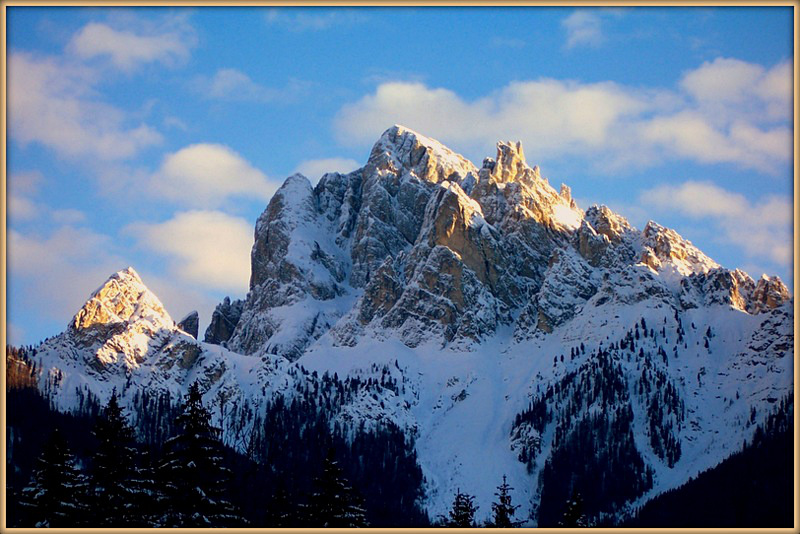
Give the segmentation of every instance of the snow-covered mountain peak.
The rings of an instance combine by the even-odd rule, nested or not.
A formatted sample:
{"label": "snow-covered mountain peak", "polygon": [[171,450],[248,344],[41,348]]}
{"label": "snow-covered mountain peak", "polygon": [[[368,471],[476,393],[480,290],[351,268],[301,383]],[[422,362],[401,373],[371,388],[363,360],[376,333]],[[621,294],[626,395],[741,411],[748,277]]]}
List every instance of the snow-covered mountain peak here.
{"label": "snow-covered mountain peak", "polygon": [[[331,407],[352,430],[365,421],[385,421],[415,436],[419,462],[426,478],[425,506],[432,515],[446,512],[458,487],[476,492],[481,509],[489,513],[493,487],[504,473],[520,491],[523,515],[552,506],[561,476],[578,464],[574,451],[595,470],[579,476],[584,487],[623,476],[633,485],[607,511],[616,514],[639,499],[670,488],[735,451],[781,396],[792,390],[792,296],[778,277],[752,278],[743,271],[722,268],[676,232],[651,221],[641,232],[605,205],[579,210],[567,185],[557,190],[526,162],[521,143],[499,142],[496,159],[486,158],[480,170],[438,142],[398,125],[383,133],[364,167],[347,174],[327,173],[315,187],[302,175],[289,176],[258,219],[251,257],[251,286],[245,300],[224,300],[215,311],[203,344],[196,339],[196,315],[187,316],[177,326],[132,268],[116,273],[91,296],[66,332],[41,344],[37,357],[43,381],[65,407],[79,405],[75,391],[107,396],[114,387],[130,400],[141,390],[167,392],[177,400],[191,382],[199,380],[216,413],[225,414],[225,441],[240,448],[277,396],[306,392],[314,405]],[[321,389],[326,382],[332,391],[357,376],[369,386],[346,401]]]}
{"label": "snow-covered mountain peak", "polygon": [[642,261],[646,263],[656,271],[673,271],[681,276],[687,276],[691,274],[701,274],[720,267],[717,263],[707,256],[690,242],[673,230],[662,226],[651,220],[647,224],[642,232],[644,249]]}
{"label": "snow-covered mountain peak", "polygon": [[505,183],[516,180],[529,175],[540,178],[538,165],[531,170],[526,161],[522,145],[520,141],[515,142],[499,141],[497,144],[497,156],[493,163],[484,162],[484,166],[491,166],[491,171],[488,178],[497,183]]}
{"label": "snow-covered mountain peak", "polygon": [[398,175],[408,171],[418,178],[429,182],[438,183],[446,180],[460,182],[470,174],[477,175],[477,168],[467,159],[451,150],[439,142],[400,125],[394,125],[383,133],[371,150],[368,164],[379,171],[388,172]]}
{"label": "snow-covered mountain peak", "polygon": [[110,324],[119,323],[130,323],[141,320],[149,322],[156,328],[170,328],[174,326],[174,322],[156,295],[147,288],[138,274],[131,266],[111,275],[105,283],[93,293],[83,306],[75,315],[69,327],[76,332],[87,330],[99,326],[104,327]]}
{"label": "snow-covered mountain peak", "polygon": [[777,275],[771,277],[763,273],[761,277],[757,282],[752,295],[753,300],[761,309],[772,309],[777,307],[790,300],[792,296],[788,288]]}
{"label": "snow-covered mountain peak", "polygon": [[626,218],[618,214],[604,205],[593,205],[586,212],[586,220],[590,223],[597,234],[604,235],[611,243],[619,243],[625,235],[631,234],[634,230]]}

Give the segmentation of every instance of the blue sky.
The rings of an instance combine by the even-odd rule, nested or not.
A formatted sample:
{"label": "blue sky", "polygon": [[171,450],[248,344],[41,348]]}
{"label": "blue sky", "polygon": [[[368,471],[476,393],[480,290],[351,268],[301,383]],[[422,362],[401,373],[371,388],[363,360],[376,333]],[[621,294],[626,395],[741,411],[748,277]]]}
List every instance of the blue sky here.
{"label": "blue sky", "polygon": [[725,267],[778,275],[792,286],[792,8],[354,8],[8,8],[8,157],[7,168],[8,332],[10,343],[32,343],[61,331],[91,292],[112,273],[132,264],[176,319],[196,308],[204,330],[215,304],[225,296],[244,297],[249,277],[249,252],[255,220],[286,176],[299,170],[315,181],[326,171],[349,171],[363,164],[381,132],[396,122],[436,138],[477,163],[494,153],[497,139],[521,140],[530,165],[538,164],[553,186],[566,182],[583,209],[596,202],[611,206],[641,229],[649,218],[675,229]]}

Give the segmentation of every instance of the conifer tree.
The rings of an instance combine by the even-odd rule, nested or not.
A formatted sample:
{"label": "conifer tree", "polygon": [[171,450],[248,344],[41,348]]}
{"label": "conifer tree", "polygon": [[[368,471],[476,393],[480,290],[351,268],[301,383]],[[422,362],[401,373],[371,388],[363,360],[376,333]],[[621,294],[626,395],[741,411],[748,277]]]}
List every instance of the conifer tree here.
{"label": "conifer tree", "polygon": [[588,521],[583,510],[583,500],[579,492],[575,490],[572,495],[567,501],[564,513],[560,521],[558,526],[563,527],[588,527]]}
{"label": "conifer tree", "polygon": [[515,489],[508,484],[506,475],[504,473],[502,485],[498,486],[495,495],[497,498],[497,502],[492,503],[493,519],[491,527],[502,528],[510,528],[519,526],[520,522],[514,521],[514,514],[519,505],[513,505],[510,491]]}
{"label": "conifer tree", "polygon": [[330,527],[345,528],[364,527],[368,526],[362,499],[349,484],[335,458],[335,451],[331,446],[323,463],[322,475],[314,479],[315,490],[310,497],[307,509],[310,523],[312,527]]}
{"label": "conifer tree", "polygon": [[94,434],[98,442],[90,473],[91,489],[89,497],[93,512],[92,525],[100,527],[121,527],[148,526],[144,519],[143,510],[137,505],[143,505],[142,498],[145,481],[142,477],[142,472],[136,465],[138,452],[134,445],[134,432],[128,423],[114,391],[94,430]]}
{"label": "conifer tree", "polygon": [[217,437],[219,430],[211,425],[211,413],[203,404],[199,385],[196,381],[190,387],[185,399],[182,412],[175,420],[179,432],[165,443],[166,452],[159,469],[164,495],[162,514],[158,522],[159,526],[180,527],[229,527],[242,525],[244,521],[235,508],[226,498],[226,489],[231,473],[223,464],[222,447]]}
{"label": "conifer tree", "polygon": [[296,506],[291,499],[289,493],[283,480],[280,480],[273,496],[267,508],[267,512],[266,516],[267,524],[264,526],[270,528],[283,527],[292,527],[297,526],[297,521]]}
{"label": "conifer tree", "polygon": [[475,526],[474,519],[475,512],[477,511],[478,507],[474,505],[474,496],[461,493],[459,488],[455,497],[452,508],[449,513],[448,527],[461,528],[469,528]]}
{"label": "conifer tree", "polygon": [[30,485],[22,490],[20,503],[31,523],[37,527],[63,528],[81,526],[85,520],[87,509],[85,502],[86,488],[86,479],[76,466],[75,461],[64,438],[56,427],[52,433],[36,462],[36,467]]}

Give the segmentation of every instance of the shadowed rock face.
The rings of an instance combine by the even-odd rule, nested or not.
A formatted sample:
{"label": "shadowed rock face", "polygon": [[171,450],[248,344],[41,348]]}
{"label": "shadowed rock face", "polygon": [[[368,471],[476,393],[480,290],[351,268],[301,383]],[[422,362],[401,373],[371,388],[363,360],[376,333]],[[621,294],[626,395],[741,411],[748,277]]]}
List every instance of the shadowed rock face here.
{"label": "shadowed rock face", "polygon": [[207,343],[218,344],[222,344],[228,341],[233,333],[240,319],[244,303],[242,300],[235,300],[232,302],[229,297],[226,297],[223,302],[217,305],[212,315],[211,321],[205,332],[204,341]]}
{"label": "shadowed rock face", "polygon": [[250,290],[238,313],[221,311],[212,320],[213,340],[241,353],[269,352],[297,359],[309,344],[329,330],[336,343],[355,344],[361,336],[396,336],[409,346],[431,341],[467,350],[505,324],[512,325],[518,340],[539,332],[549,332],[570,319],[587,303],[636,302],[652,297],[676,308],[723,302],[752,313],[779,305],[789,297],[785,286],[775,278],[755,283],[743,272],[725,270],[676,233],[651,221],[641,232],[604,205],[579,210],[566,184],[556,191],[535,167],[528,166],[521,143],[499,142],[495,158],[486,158],[480,169],[439,142],[397,125],[387,130],[375,144],[364,167],[348,174],[327,173],[314,188],[303,175],[289,176],[256,223]]}
{"label": "shadowed rock face", "polygon": [[185,316],[182,320],[178,322],[178,328],[179,328],[193,337],[197,339],[199,331],[199,315],[197,311],[193,311]]}

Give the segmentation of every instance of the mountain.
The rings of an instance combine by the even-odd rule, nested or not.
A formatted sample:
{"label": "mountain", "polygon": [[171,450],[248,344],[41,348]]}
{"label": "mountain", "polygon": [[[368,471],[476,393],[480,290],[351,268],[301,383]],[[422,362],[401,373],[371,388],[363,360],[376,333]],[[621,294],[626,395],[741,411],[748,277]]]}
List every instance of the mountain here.
{"label": "mountain", "polygon": [[[640,231],[604,205],[579,209],[566,185],[554,189],[536,166],[529,167],[520,143],[498,142],[496,158],[486,158],[479,168],[435,140],[396,125],[380,136],[363,167],[348,174],[326,173],[315,187],[301,174],[288,177],[256,222],[249,291],[244,300],[226,300],[218,306],[202,343],[176,324],[131,268],[114,274],[87,302],[63,333],[38,346],[34,360],[43,372],[39,385],[61,410],[73,410],[87,395],[106,401],[113,387],[131,407],[140,401],[142,390],[176,399],[197,379],[228,444],[243,451],[259,431],[256,421],[275,399],[315,394],[331,413],[331,422],[354,435],[390,423],[413,440],[425,482],[423,503],[431,518],[446,514],[457,489],[475,495],[479,520],[489,517],[496,487],[505,473],[529,524],[553,525],[573,491],[583,494],[587,513],[594,517],[622,517],[657,494],[676,487],[740,449],[778,401],[793,390],[793,297],[777,276],[754,280],[744,271],[723,268],[674,231],[651,221]],[[339,396],[345,381],[354,393]]]}

